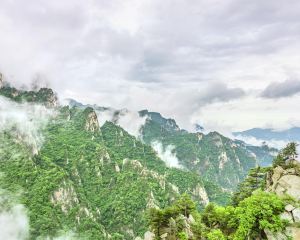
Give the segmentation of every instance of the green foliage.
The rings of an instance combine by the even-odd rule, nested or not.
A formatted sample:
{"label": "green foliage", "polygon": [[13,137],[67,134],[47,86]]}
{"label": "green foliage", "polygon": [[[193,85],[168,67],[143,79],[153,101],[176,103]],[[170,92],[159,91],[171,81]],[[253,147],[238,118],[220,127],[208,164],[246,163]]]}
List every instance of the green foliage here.
{"label": "green foliage", "polygon": [[284,167],[285,168],[287,167],[288,163],[289,160],[293,160],[297,158],[298,154],[297,153],[297,148],[298,144],[295,142],[290,142],[292,143],[288,143],[286,147],[280,151],[278,155],[274,158],[273,163],[273,167],[280,166]]}
{"label": "green foliage", "polygon": [[223,234],[219,229],[215,229],[217,230],[214,230],[207,234],[207,239],[210,240],[226,240],[226,238]]}
{"label": "green foliage", "polygon": [[270,168],[264,168],[258,167],[250,170],[248,175],[243,182],[238,185],[237,191],[233,194],[231,202],[234,206],[237,206],[239,202],[248,197],[252,195],[253,191],[258,190],[256,189],[261,189],[261,190],[265,188],[266,179],[266,175],[270,170]]}
{"label": "green foliage", "polygon": [[1,88],[0,89],[0,95],[4,96],[13,100],[17,102],[32,102],[37,103],[48,104],[50,100],[56,99],[56,97],[52,89],[46,88],[42,88],[37,91],[32,91],[18,90],[15,88],[9,86],[5,86]]}
{"label": "green foliage", "polygon": [[[93,132],[86,131],[85,127],[87,118],[94,109],[88,108],[84,109],[63,107],[57,109],[58,114],[54,116],[42,131],[44,140],[42,147],[37,155],[33,156],[27,146],[21,141],[16,142],[15,135],[11,130],[1,135],[0,148],[1,157],[8,161],[1,161],[0,165],[3,176],[0,180],[1,187],[13,193],[22,192],[20,200],[28,210],[30,222],[30,237],[34,239],[47,236],[52,237],[57,236],[61,230],[72,229],[84,239],[105,239],[106,233],[111,233],[114,238],[130,239],[134,236],[142,236],[147,229],[147,225],[144,213],[151,206],[165,207],[181,193],[193,193],[195,188],[204,186],[200,175],[182,169],[168,168],[162,160],[158,158],[153,149],[132,136],[115,124],[108,122],[99,131]],[[192,204],[185,206],[183,202],[178,201],[177,211],[185,215],[194,210],[196,206]],[[53,197],[57,191],[65,191],[66,195],[64,200],[58,200]],[[182,219],[175,216],[176,228],[181,229]],[[212,192],[218,192],[217,187],[210,183]],[[204,207],[198,202],[197,207]]]}
{"label": "green foliage", "polygon": [[178,239],[181,240],[188,240],[188,236],[185,232],[181,232],[179,233],[178,234]]}
{"label": "green foliage", "polygon": [[[200,215],[193,209],[190,214],[196,217],[196,221],[193,223],[189,223],[195,239],[209,239],[213,240],[218,239],[231,239],[235,240],[254,239],[258,238],[262,239],[264,234],[262,230],[267,229],[274,232],[283,230],[285,227],[285,222],[280,219],[280,215],[284,210],[284,205],[282,199],[280,199],[274,194],[268,193],[261,191],[257,191],[249,197],[244,199],[235,207],[231,206],[223,207],[218,206],[212,203],[208,205]],[[152,209],[149,216],[149,225],[157,237],[166,232],[170,232],[170,219],[178,219],[178,215],[188,219],[190,215],[189,214],[184,216],[184,212],[181,206],[182,202],[189,206],[193,206],[187,196],[182,196],[179,200],[172,205],[162,210],[158,210]],[[187,230],[186,226],[181,228],[177,228],[177,237],[180,232],[184,232]],[[177,221],[174,225],[178,226]]]}
{"label": "green foliage", "polygon": [[[199,133],[190,133],[184,130],[180,130],[176,123],[173,119],[164,119],[159,113],[151,112],[145,110],[140,112],[141,115],[149,117],[142,129],[142,136],[145,143],[150,144],[154,141],[160,141],[164,147],[171,145],[175,147],[174,150],[179,161],[185,168],[199,175],[205,180],[219,184],[224,188],[231,189],[235,189],[238,183],[246,177],[247,173],[250,169],[255,167],[257,160],[263,160],[264,164],[271,163],[272,158],[270,153],[271,149],[255,148],[248,149],[246,145],[241,142],[236,142],[229,139],[216,132],[212,132],[206,135]],[[248,151],[252,151],[258,153],[260,159],[255,159]],[[220,164],[222,156],[227,159],[224,164]],[[218,201],[225,203],[226,195],[223,199],[218,199]]]}
{"label": "green foliage", "polygon": [[188,218],[191,215],[195,214],[196,209],[195,204],[190,198],[187,194],[183,194],[181,197],[170,206],[162,210],[153,208],[149,210],[148,217],[148,222],[151,229],[157,237],[158,236],[162,235],[166,229],[168,229],[168,233],[175,236],[182,237],[179,239],[185,239],[186,235],[182,232],[184,229],[184,218]]}
{"label": "green foliage", "polygon": [[281,220],[279,215],[284,211],[284,205],[282,200],[278,198],[275,194],[268,193],[260,191],[254,194],[250,197],[242,201],[238,206],[235,211],[235,218],[237,218],[238,223],[237,229],[234,235],[234,240],[243,240],[250,236],[250,237],[261,236],[263,229],[268,229],[274,232],[284,229],[284,222]]}

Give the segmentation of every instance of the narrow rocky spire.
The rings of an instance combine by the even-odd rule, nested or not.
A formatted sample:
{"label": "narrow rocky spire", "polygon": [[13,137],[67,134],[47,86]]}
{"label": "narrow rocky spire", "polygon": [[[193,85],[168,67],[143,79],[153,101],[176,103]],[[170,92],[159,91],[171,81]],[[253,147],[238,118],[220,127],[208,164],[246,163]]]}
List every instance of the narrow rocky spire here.
{"label": "narrow rocky spire", "polygon": [[0,88],[2,88],[4,84],[3,81],[3,75],[0,71]]}

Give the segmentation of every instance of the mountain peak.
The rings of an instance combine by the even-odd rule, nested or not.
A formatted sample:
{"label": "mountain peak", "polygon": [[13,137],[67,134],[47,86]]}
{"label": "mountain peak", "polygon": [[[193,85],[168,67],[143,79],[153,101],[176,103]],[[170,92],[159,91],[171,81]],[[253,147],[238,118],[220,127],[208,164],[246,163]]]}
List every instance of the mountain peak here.
{"label": "mountain peak", "polygon": [[20,90],[10,86],[9,84],[4,84],[3,80],[3,76],[0,72],[0,95],[1,95],[10,99],[16,102],[24,102],[39,103],[44,105],[48,107],[57,107],[58,105],[58,99],[56,93],[50,88],[41,88],[37,91],[29,90],[30,91],[24,90]]}
{"label": "mountain peak", "polygon": [[100,128],[97,115],[93,108],[89,107],[87,107],[84,111],[85,117],[86,115],[85,128],[86,130],[92,132],[97,132],[101,129]]}

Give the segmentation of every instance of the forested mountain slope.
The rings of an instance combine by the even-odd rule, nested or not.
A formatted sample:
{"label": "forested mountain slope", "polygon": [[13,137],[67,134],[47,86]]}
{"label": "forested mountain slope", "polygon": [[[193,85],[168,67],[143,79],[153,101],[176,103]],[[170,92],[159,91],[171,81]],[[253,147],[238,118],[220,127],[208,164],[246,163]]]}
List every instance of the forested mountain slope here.
{"label": "forested mountain slope", "polygon": [[131,112],[125,109],[119,110],[91,105],[84,105],[74,100],[69,100],[69,105],[83,108],[88,106],[94,108],[100,118],[102,117],[119,125],[130,128],[142,141],[163,153],[167,152],[172,155],[175,162],[171,162],[170,166],[180,167],[184,168],[197,174],[208,181],[217,183],[221,186],[231,191],[244,179],[250,169],[256,166],[268,166],[271,164],[273,157],[277,152],[275,148],[270,148],[266,145],[262,146],[252,146],[247,144],[242,141],[230,139],[216,132],[212,132],[208,134],[204,134],[200,132],[189,132],[180,128],[174,119],[168,119],[163,117],[160,113],[143,110],[137,113]]}
{"label": "forested mountain slope", "polygon": [[201,212],[197,211],[194,203],[187,195],[183,195],[180,199],[164,209],[151,209],[149,216],[149,227],[151,231],[145,234],[145,239],[149,239],[149,235],[152,239],[167,240],[179,239],[200,240],[243,240],[247,239],[264,240],[296,240],[300,238],[300,163],[295,160],[296,153],[295,143],[290,143],[286,148],[281,151],[275,159],[272,167],[252,169],[247,178],[241,183],[230,204],[225,207],[218,206],[211,203]]}
{"label": "forested mountain slope", "polygon": [[273,156],[276,149],[267,148],[267,146],[263,147],[248,146],[243,141],[235,141],[225,137],[217,132],[211,132],[207,134],[199,133],[190,133],[179,128],[174,119],[164,119],[159,113],[151,112],[145,110],[140,112],[141,116],[147,116],[146,122],[142,129],[142,137],[145,142],[150,144],[154,141],[158,141],[162,143],[165,148],[169,145],[174,146],[174,151],[181,165],[190,170],[196,172],[208,180],[218,183],[225,188],[234,189],[240,181],[244,179],[250,169],[258,165],[270,165],[272,161]]}
{"label": "forested mountain slope", "polygon": [[[29,220],[29,238],[34,239],[58,236],[64,232],[72,232],[81,239],[132,239],[138,236],[142,236],[147,229],[145,214],[149,208],[162,208],[171,203],[181,194],[187,192],[196,201],[198,208],[204,207],[209,201],[214,201],[224,204],[229,196],[217,186],[207,181],[203,181],[199,175],[184,169],[170,168],[161,160],[150,146],[143,143],[120,127],[111,122],[107,122],[100,128],[97,115],[92,107],[83,108],[64,106],[60,106],[56,103],[56,97],[51,89],[44,89],[36,92],[19,91],[13,88],[6,86],[0,89],[2,107],[0,116],[5,124],[1,125],[0,138],[0,167],[1,171],[0,180],[0,190],[8,194],[18,203],[25,207],[27,216]],[[5,204],[4,209],[10,209],[10,204]],[[21,117],[21,121],[16,121]]]}

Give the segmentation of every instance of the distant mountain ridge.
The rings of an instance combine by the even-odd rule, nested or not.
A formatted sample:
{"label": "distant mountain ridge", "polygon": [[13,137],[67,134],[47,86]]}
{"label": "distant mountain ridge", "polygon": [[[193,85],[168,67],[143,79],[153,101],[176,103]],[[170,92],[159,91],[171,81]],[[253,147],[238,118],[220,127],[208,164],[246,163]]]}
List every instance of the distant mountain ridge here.
{"label": "distant mountain ridge", "polygon": [[[202,176],[209,181],[216,182],[226,189],[234,189],[240,181],[242,181],[250,169],[258,165],[263,166],[268,166],[272,163],[273,156],[277,154],[277,149],[271,148],[267,146],[252,146],[242,141],[230,139],[216,132],[211,132],[207,134],[200,132],[189,132],[180,128],[174,119],[164,117],[159,113],[146,110],[140,110],[135,118],[144,118],[145,120],[140,127],[138,137],[144,141],[147,145],[161,144],[162,150],[172,149],[171,154],[177,158],[178,162],[181,166]],[[112,121],[116,124],[120,124],[122,117],[131,111],[124,109],[120,110],[94,105],[84,105],[71,99],[70,105],[82,107],[91,106],[98,112],[100,118],[109,115],[108,121]]]}
{"label": "distant mountain ridge", "polygon": [[267,141],[272,140],[292,141],[295,141],[300,142],[300,127],[295,127],[285,130],[276,130],[269,128],[263,129],[265,128],[254,128],[247,130],[239,132],[234,132],[233,135],[235,136],[239,136],[254,137],[258,139]]}
{"label": "distant mountain ridge", "polygon": [[[55,95],[51,89],[32,91],[22,91],[9,87],[0,88],[1,103],[9,105],[0,114],[0,121],[3,115],[7,114],[6,110],[19,113],[22,109],[22,114],[13,115],[7,120],[12,124],[0,126],[0,195],[4,190],[9,196],[13,196],[13,200],[3,204],[0,197],[0,211],[9,211],[14,200],[25,207],[29,222],[29,239],[52,239],[59,236],[60,232],[68,230],[73,232],[80,239],[133,239],[142,235],[147,229],[145,214],[149,208],[162,208],[176,199],[180,194],[187,193],[197,202],[200,209],[210,201],[217,202],[221,204],[227,203],[230,195],[217,185],[204,179],[197,174],[186,169],[168,167],[159,157],[152,147],[144,143],[113,122],[107,121],[101,126],[96,112],[107,108],[84,106],[66,106],[49,104]],[[38,138],[42,143],[33,152],[30,146],[29,137]],[[29,126],[38,130],[27,132],[20,132],[18,127],[25,128]],[[48,111],[52,114],[45,120],[39,111]],[[28,123],[33,121],[42,121],[46,123],[40,127]],[[18,117],[28,114],[22,121],[14,123],[14,116]],[[112,116],[118,121],[118,115],[126,114],[126,111],[118,111]]]}

